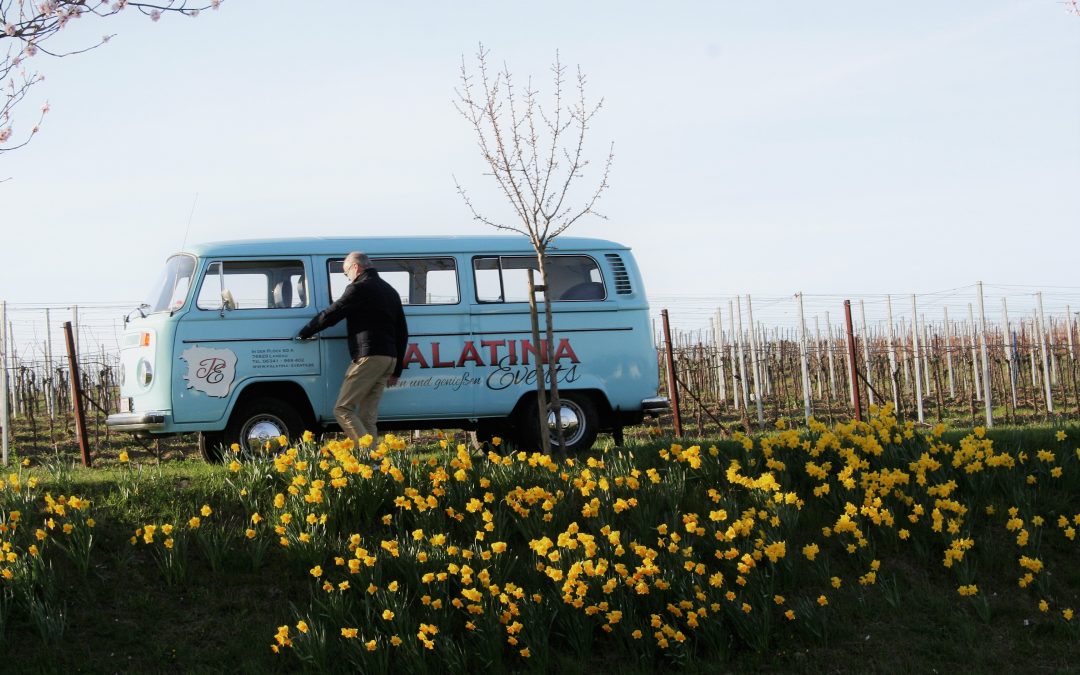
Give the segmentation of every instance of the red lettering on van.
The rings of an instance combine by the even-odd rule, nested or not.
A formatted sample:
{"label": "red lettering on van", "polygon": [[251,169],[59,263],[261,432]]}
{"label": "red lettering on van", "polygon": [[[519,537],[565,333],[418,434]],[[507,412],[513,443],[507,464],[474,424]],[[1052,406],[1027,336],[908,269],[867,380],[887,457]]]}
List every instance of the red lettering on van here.
{"label": "red lettering on van", "polygon": [[452,360],[448,361],[440,361],[440,344],[436,342],[431,343],[432,363],[434,368],[441,368],[454,367],[456,363]]}
{"label": "red lettering on van", "polygon": [[526,340],[521,340],[521,363],[526,366],[529,362],[529,354],[536,356],[541,363],[546,363],[547,345],[547,340],[540,340],[540,346],[538,348],[530,342]]}
{"label": "red lettering on van", "polygon": [[[518,365],[520,360],[520,365],[528,365],[530,355],[534,356],[534,362],[547,363],[547,340],[541,340],[538,347],[528,340],[481,340],[479,350],[473,340],[464,341],[457,360],[444,360],[441,355],[441,344],[437,341],[425,344],[429,351],[426,356],[420,343],[409,343],[403,358],[403,365],[407,368],[412,364],[417,364],[420,369],[464,367],[467,362],[473,362],[477,367]],[[575,352],[568,338],[560,338],[553,357],[556,363],[566,359],[575,365],[581,362]],[[506,353],[500,353],[501,347],[506,347]]]}
{"label": "red lettering on van", "polygon": [[410,343],[407,348],[403,361],[403,367],[407,369],[411,363],[418,363],[420,368],[429,368],[429,366],[418,346],[417,343]]}
{"label": "red lettering on van", "polygon": [[576,364],[580,362],[572,348],[568,339],[562,338],[559,343],[554,355],[554,359],[557,364],[562,358],[569,358],[571,362]]}
{"label": "red lettering on van", "polygon": [[476,365],[481,366],[485,365],[474,345],[473,341],[465,341],[461,354],[457,362],[457,367],[463,367],[466,361],[473,361]]}
{"label": "red lettering on van", "polygon": [[507,340],[481,340],[481,346],[489,348],[489,358],[488,363],[493,364],[498,363],[499,359],[498,352],[498,347],[505,346]]}

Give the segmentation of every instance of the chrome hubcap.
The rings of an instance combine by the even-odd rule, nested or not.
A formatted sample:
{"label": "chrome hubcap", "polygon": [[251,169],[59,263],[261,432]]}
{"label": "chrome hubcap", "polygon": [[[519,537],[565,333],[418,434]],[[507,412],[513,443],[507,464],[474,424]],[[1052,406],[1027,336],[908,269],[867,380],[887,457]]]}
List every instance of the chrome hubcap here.
{"label": "chrome hubcap", "polygon": [[548,415],[548,428],[551,442],[553,446],[557,444],[557,424],[561,425],[565,442],[568,446],[573,445],[579,441],[585,432],[584,421],[584,414],[581,408],[574,401],[562,399],[557,422],[555,411],[550,411]]}
{"label": "chrome hubcap", "polygon": [[261,414],[249,420],[241,431],[241,437],[249,450],[260,451],[264,449],[267,442],[275,443],[279,436],[288,436],[288,429],[282,420],[275,416],[267,414]]}

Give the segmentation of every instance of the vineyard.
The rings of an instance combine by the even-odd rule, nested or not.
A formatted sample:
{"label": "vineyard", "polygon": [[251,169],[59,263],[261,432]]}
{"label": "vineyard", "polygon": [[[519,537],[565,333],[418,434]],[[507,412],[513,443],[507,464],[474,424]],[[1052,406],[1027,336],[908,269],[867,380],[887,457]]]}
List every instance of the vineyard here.
{"label": "vineyard", "polygon": [[979,320],[969,304],[966,320],[950,320],[947,306],[938,322],[912,311],[902,320],[893,321],[891,300],[886,299],[887,322],[868,328],[863,304],[839,326],[815,316],[809,326],[770,329],[752,323],[752,314],[746,320],[755,330],[744,330],[742,312],[750,310],[750,297],[730,302],[727,317],[717,311],[707,332],[670,330],[657,344],[672,344],[672,370],[661,369],[665,384],[673,379],[678,383],[685,416],[696,423],[698,435],[704,434],[707,423],[740,422],[747,432],[783,417],[817,418],[832,421],[848,419],[873,404],[891,402],[900,416],[920,423],[949,421],[967,425],[1003,423],[1014,425],[1055,420],[1067,415],[1080,415],[1076,320],[1069,307],[1056,317],[1045,313],[1039,296],[1034,313],[1010,320],[1004,300],[996,321]]}
{"label": "vineyard", "polygon": [[[678,415],[660,418],[660,429],[703,435],[770,428],[779,418],[806,419],[812,416],[830,423],[853,418],[871,405],[891,402],[899,417],[922,423],[946,422],[959,425],[1048,423],[1080,414],[1080,392],[1077,356],[1080,337],[1070,303],[1079,298],[1066,291],[1027,293],[1002,288],[992,302],[982,303],[980,284],[939,296],[869,297],[850,303],[850,332],[843,300],[829,296],[752,299],[749,295],[705,300],[662,298],[674,309],[657,312],[655,334],[662,393],[678,403]],[[118,337],[130,304],[5,308],[5,369],[0,384],[6,391],[9,412],[24,452],[53,452],[73,443],[75,429],[69,359],[64,348],[63,324],[70,322],[91,447],[100,450],[132,442],[128,437],[111,435],[103,423],[118,401]],[[190,437],[143,445],[148,452],[190,451],[196,442]]]}

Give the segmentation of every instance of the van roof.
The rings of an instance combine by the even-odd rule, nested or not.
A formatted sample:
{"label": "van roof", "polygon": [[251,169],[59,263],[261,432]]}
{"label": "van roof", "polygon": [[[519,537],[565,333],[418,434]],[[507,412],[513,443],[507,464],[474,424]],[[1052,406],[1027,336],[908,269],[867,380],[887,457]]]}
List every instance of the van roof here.
{"label": "van roof", "polygon": [[[253,239],[203,243],[188,246],[185,251],[202,257],[223,256],[280,255],[341,255],[358,249],[370,255],[406,255],[444,253],[528,253],[534,250],[525,236],[489,235],[462,235],[458,236],[369,236],[347,237],[312,237]],[[627,246],[603,239],[578,237],[557,237],[548,250],[555,252],[607,250],[630,250]]]}

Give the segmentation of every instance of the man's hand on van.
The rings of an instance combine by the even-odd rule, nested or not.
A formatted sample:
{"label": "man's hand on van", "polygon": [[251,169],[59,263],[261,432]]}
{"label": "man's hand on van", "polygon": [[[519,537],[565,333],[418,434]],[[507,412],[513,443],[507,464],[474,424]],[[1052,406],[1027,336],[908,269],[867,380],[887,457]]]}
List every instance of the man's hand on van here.
{"label": "man's hand on van", "polygon": [[302,334],[298,334],[292,338],[295,341],[309,341],[313,340],[317,337],[313,335],[311,336],[305,336]]}
{"label": "man's hand on van", "polygon": [[393,387],[397,385],[399,381],[399,379],[400,378],[391,376],[388,380],[387,383],[387,387]]}

